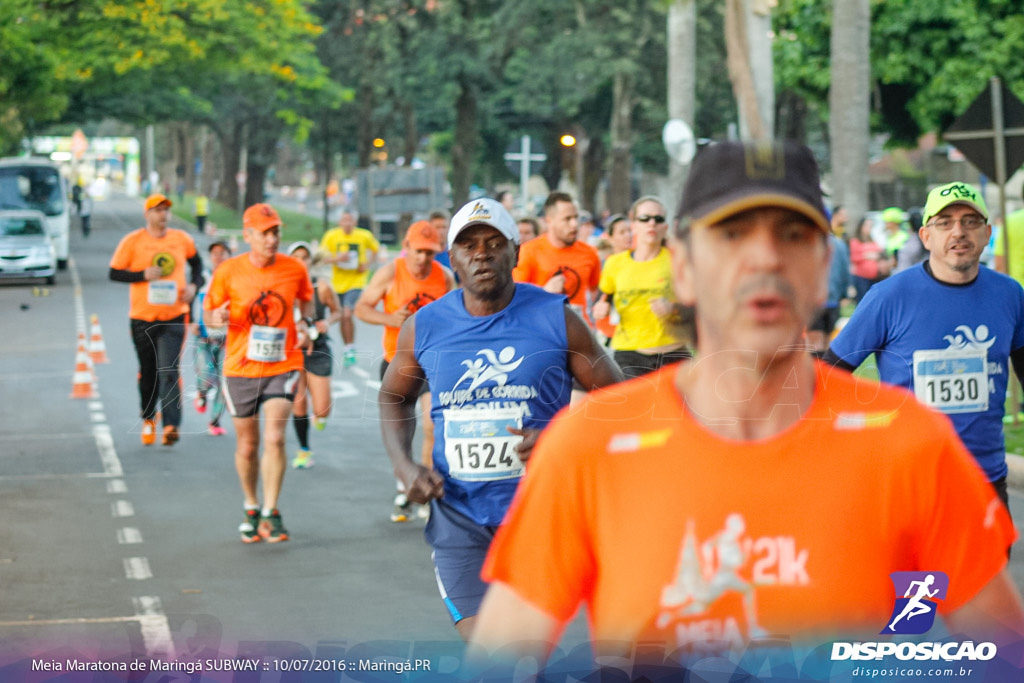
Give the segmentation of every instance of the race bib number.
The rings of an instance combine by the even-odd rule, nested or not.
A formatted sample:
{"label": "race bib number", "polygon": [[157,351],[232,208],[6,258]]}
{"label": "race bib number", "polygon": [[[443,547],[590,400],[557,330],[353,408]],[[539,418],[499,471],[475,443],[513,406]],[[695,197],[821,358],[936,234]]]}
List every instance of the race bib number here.
{"label": "race bib number", "polygon": [[918,350],[913,353],[913,375],[915,394],[919,401],[945,413],[985,412],[989,406],[989,395],[986,351],[960,350]]}
{"label": "race bib number", "polygon": [[288,329],[265,326],[254,325],[250,328],[249,339],[246,357],[250,360],[261,362],[279,362],[286,360],[286,353],[285,346]]}
{"label": "race bib number", "polygon": [[522,477],[525,467],[513,448],[523,439],[506,431],[508,427],[520,428],[522,424],[522,411],[517,408],[494,408],[480,409],[465,408],[444,410],[445,428],[445,451],[450,477],[465,481],[489,481]]}
{"label": "race bib number", "polygon": [[176,283],[172,280],[153,280],[148,283],[148,292],[147,299],[149,304],[158,305],[172,305],[178,303],[178,292]]}
{"label": "race bib number", "polygon": [[343,269],[354,270],[359,268],[359,254],[358,250],[353,250],[343,253],[341,259],[338,263],[338,267]]}

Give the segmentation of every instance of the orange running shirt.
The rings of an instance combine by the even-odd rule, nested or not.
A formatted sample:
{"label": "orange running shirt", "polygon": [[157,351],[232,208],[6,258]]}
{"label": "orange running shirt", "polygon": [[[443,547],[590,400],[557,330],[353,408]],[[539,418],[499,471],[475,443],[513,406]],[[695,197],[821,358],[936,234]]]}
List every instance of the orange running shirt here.
{"label": "orange running shirt", "polygon": [[519,262],[513,273],[513,279],[518,282],[530,283],[542,287],[557,273],[565,274],[565,284],[563,292],[568,298],[570,304],[590,323],[590,318],[587,310],[587,292],[598,287],[601,269],[599,256],[595,248],[585,243],[578,241],[568,247],[556,248],[545,235],[527,242],[520,247]]}
{"label": "orange running shirt", "polygon": [[[443,266],[433,261],[431,263],[431,271],[425,279],[417,280],[411,273],[404,258],[395,259],[395,276],[383,299],[384,313],[392,313],[403,308],[408,308],[410,312],[414,313],[424,306],[448,293]],[[384,360],[390,363],[396,351],[399,328],[385,325],[383,338]]]}
{"label": "orange running shirt", "polygon": [[712,434],[692,418],[672,382],[679,364],[593,395],[552,422],[541,437],[522,484],[485,562],[484,579],[502,581],[529,603],[562,621],[572,617],[580,601],[588,605],[592,640],[663,642],[670,651],[701,641],[744,643],[753,634],[805,638],[862,629],[877,634],[885,627],[895,604],[891,571],[941,571],[949,575],[949,590],[938,612],[953,611],[965,604],[1001,570],[1015,533],[1008,514],[946,418],[919,405],[909,393],[818,364],[815,397],[803,419],[776,438],[751,442],[731,441]]}
{"label": "orange running shirt", "polygon": [[193,240],[185,231],[168,228],[162,238],[153,237],[146,229],[142,228],[129,233],[122,238],[111,259],[109,266],[118,270],[141,271],[155,265],[162,267],[164,274],[159,280],[134,282],[130,284],[130,318],[147,321],[169,320],[188,313],[190,306],[177,300],[187,283],[185,271],[188,259],[196,255],[196,248]]}
{"label": "orange running shirt", "polygon": [[[307,271],[301,261],[279,253],[270,265],[260,268],[251,262],[249,253],[244,253],[224,261],[214,272],[212,281],[204,302],[204,308],[211,311],[229,300],[230,322],[228,326],[226,356],[224,362],[224,375],[234,377],[257,377],[278,375],[303,368],[303,352],[295,346],[297,342],[293,309],[296,301],[311,301],[314,291]],[[254,326],[260,326],[256,333],[270,344],[283,341],[283,347],[262,348],[251,342]]]}

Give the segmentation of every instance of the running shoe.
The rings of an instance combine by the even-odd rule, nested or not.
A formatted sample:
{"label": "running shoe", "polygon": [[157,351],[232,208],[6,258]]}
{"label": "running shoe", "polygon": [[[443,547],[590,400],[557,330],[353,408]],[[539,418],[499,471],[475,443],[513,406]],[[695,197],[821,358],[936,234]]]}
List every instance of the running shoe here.
{"label": "running shoe", "polygon": [[146,419],[143,424],[141,434],[141,443],[145,446],[149,446],[154,444],[156,439],[156,422],[152,419]]}
{"label": "running shoe", "polygon": [[344,353],[343,360],[343,367],[350,367],[356,364],[356,353],[354,349],[346,349]]}
{"label": "running shoe", "polygon": [[223,436],[225,433],[225,429],[219,425],[211,423],[208,428],[208,433],[212,436]]}
{"label": "running shoe", "polygon": [[162,445],[167,446],[172,446],[177,443],[180,437],[178,427],[173,425],[168,425],[164,427],[162,438]]}
{"label": "running shoe", "polygon": [[205,393],[197,393],[195,398],[194,403],[195,408],[198,413],[205,413],[207,406],[207,402]]}
{"label": "running shoe", "polygon": [[296,456],[292,461],[292,467],[295,469],[310,469],[314,464],[311,452],[309,449],[299,448]]}
{"label": "running shoe", "polygon": [[289,536],[287,531],[283,526],[280,513],[275,507],[269,516],[262,516],[259,523],[258,531],[260,536],[268,543],[275,543],[288,540]]}
{"label": "running shoe", "polygon": [[324,430],[327,422],[326,418],[314,417],[313,420],[313,424],[315,429],[320,431]]}
{"label": "running shoe", "polygon": [[245,510],[245,520],[239,525],[238,529],[241,534],[241,540],[245,543],[255,543],[261,541],[262,538],[258,531],[260,520],[260,514],[259,510]]}
{"label": "running shoe", "polygon": [[429,520],[431,512],[431,509],[429,504],[418,505],[416,513],[418,518],[425,521]]}
{"label": "running shoe", "polygon": [[413,505],[404,493],[398,493],[395,497],[393,510],[390,517],[391,521],[397,523],[407,522],[411,519],[413,512]]}

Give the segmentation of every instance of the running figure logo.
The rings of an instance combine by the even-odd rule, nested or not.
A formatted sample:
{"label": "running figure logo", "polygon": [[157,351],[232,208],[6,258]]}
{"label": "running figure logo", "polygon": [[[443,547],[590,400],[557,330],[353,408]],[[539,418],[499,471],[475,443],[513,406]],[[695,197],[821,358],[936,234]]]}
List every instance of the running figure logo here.
{"label": "running figure logo", "polygon": [[507,346],[497,353],[491,349],[482,349],[475,355],[484,357],[473,360],[464,360],[460,363],[468,368],[451,389],[455,391],[467,379],[472,380],[468,389],[471,392],[486,381],[494,381],[496,385],[503,386],[508,382],[508,373],[512,372],[523,362],[524,358],[515,359],[516,351],[513,346]]}
{"label": "running figure logo", "polygon": [[949,580],[947,575],[939,570],[927,572],[895,572],[890,575],[897,595],[893,611],[888,624],[880,633],[884,635],[901,634],[923,634],[932,627],[937,611],[938,604],[934,598],[945,599],[948,590]]}
{"label": "running figure logo", "polygon": [[283,298],[274,291],[263,291],[260,295],[249,307],[249,317],[251,322],[256,325],[275,327],[279,326],[284,319],[287,309]]}
{"label": "running figure logo", "polygon": [[428,293],[422,292],[417,292],[414,298],[411,299],[404,307],[412,313],[416,313],[419,309],[436,300],[437,299]]}
{"label": "running figure logo", "polygon": [[746,526],[743,516],[733,512],[726,519],[723,528],[698,547],[692,520],[688,523],[674,582],[663,587],[657,624],[658,629],[664,629],[677,619],[703,614],[717,601],[730,591],[741,594],[749,638],[762,637],[767,633],[758,625],[754,584],[740,575],[749,558],[743,543]]}
{"label": "running figure logo", "polygon": [[995,337],[989,338],[989,328],[983,324],[978,326],[976,330],[972,330],[968,325],[958,325],[955,329],[954,334],[948,335],[944,335],[944,339],[949,345],[949,349],[964,350],[962,349],[977,350],[983,350],[987,351],[996,341]]}

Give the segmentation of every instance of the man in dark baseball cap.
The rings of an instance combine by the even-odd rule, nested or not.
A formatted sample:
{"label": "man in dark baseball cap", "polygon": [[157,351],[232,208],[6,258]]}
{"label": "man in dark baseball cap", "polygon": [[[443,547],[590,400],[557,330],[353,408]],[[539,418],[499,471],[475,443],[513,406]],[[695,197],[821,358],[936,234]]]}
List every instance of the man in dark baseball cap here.
{"label": "man in dark baseball cap", "polygon": [[[944,603],[950,631],[999,643],[1018,641],[1024,619],[1020,599],[1006,570],[1005,548],[1015,535],[1009,516],[945,418],[913,401],[903,390],[860,380],[813,360],[804,341],[804,329],[826,296],[830,251],[815,162],[809,150],[798,143],[723,143],[705,149],[695,160],[684,191],[672,256],[674,287],[679,302],[694,306],[698,333],[694,357],[590,396],[580,410],[564,411],[547,426],[530,461],[530,470],[492,542],[481,576],[490,584],[472,635],[471,655],[487,652],[512,667],[525,655],[542,663],[558,642],[563,627],[585,603],[596,656],[632,663],[626,677],[637,678],[647,656],[661,677],[674,665],[681,675],[694,660],[743,648],[746,642],[773,637],[814,647],[841,634],[877,632],[893,620],[893,571],[940,567],[952,577]],[[789,559],[765,572],[763,548],[779,548]],[[835,534],[822,519],[856,520],[847,534]]]}

